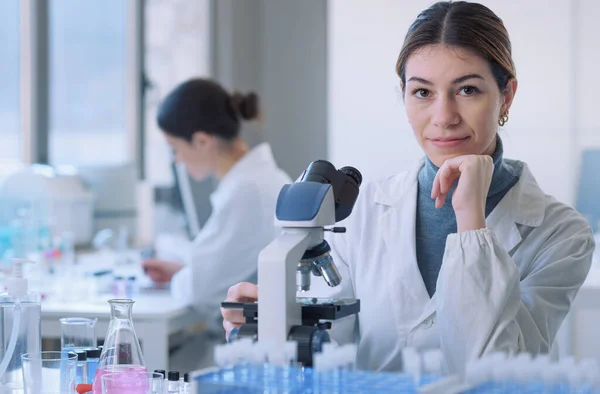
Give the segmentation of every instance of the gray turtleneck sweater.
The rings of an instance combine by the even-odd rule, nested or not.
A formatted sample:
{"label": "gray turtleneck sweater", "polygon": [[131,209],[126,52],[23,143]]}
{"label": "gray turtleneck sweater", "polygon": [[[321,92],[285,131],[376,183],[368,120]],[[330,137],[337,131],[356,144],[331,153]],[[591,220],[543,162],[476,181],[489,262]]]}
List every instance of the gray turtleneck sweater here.
{"label": "gray turtleneck sweater", "polygon": [[[435,209],[435,200],[430,197],[434,179],[438,169],[427,157],[425,163],[418,175],[418,188],[416,226],[416,256],[422,277],[430,297],[435,293],[437,280],[441,266],[445,249],[446,239],[449,234],[457,232],[456,218],[452,207],[451,198],[454,187],[449,193],[443,206],[439,209]],[[503,148],[501,139],[497,136],[497,144],[493,159],[495,166],[487,198],[485,212],[486,218],[510,189],[516,184],[522,172],[522,167],[503,160]]]}

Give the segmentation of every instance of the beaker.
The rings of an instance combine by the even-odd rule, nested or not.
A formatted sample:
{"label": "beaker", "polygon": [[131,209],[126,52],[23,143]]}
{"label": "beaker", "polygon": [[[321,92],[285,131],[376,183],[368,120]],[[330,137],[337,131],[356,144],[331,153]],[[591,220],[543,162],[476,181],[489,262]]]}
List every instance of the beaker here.
{"label": "beaker", "polygon": [[95,330],[96,318],[69,317],[60,319],[61,325],[61,349],[67,351],[72,351],[76,353],[79,351],[83,351],[89,349],[93,349],[97,347],[97,339]]}
{"label": "beaker", "polygon": [[46,351],[39,353],[22,355],[23,368],[22,372],[24,380],[26,394],[56,394],[73,393],[75,389],[77,355],[75,353],[55,351]]}
{"label": "beaker", "polygon": [[[102,394],[102,376],[106,374],[117,372],[129,376],[133,379],[141,379],[147,376],[147,372],[143,358],[141,347],[133,326],[132,317],[132,309],[134,301],[130,299],[112,299],[108,301],[111,307],[111,318],[108,329],[93,385],[93,394]],[[131,391],[130,394],[138,394],[138,391]],[[146,391],[140,391],[140,394],[146,394]]]}

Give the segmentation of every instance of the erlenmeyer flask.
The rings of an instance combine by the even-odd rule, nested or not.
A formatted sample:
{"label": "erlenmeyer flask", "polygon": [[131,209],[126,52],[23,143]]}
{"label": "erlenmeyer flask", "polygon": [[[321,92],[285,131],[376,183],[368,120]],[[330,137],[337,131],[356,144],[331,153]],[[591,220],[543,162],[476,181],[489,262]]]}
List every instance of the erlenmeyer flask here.
{"label": "erlenmeyer flask", "polygon": [[[131,376],[131,381],[138,381],[147,376],[147,371],[145,367],[140,345],[133,326],[132,317],[132,308],[134,301],[130,299],[113,299],[108,301],[111,307],[111,319],[96,373],[93,385],[93,394],[102,394],[102,375],[116,372]],[[126,391],[132,394],[146,394],[148,388],[138,387]]]}

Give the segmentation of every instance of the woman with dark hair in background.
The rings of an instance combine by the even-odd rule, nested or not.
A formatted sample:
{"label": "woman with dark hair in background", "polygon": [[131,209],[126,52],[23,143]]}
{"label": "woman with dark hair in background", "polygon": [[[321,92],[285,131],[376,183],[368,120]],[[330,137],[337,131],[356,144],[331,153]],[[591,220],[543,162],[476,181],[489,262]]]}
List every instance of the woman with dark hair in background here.
{"label": "woman with dark hair in background", "polygon": [[[276,235],[274,220],[276,200],[282,186],[292,181],[276,164],[269,144],[262,143],[250,150],[240,135],[242,120],[255,121],[260,114],[257,94],[230,94],[214,81],[203,79],[192,79],[176,87],[165,99],[158,112],[158,123],[172,149],[177,162],[183,164],[192,178],[200,181],[211,175],[218,180],[217,188],[210,196],[212,213],[192,244],[191,251],[185,263],[155,260],[145,261],[142,265],[152,280],[158,283],[171,282],[171,291],[175,297],[187,301],[205,317],[209,331],[214,330],[214,325],[220,326],[218,311],[224,294],[231,285],[239,281],[256,280],[258,254]],[[190,356],[182,356],[184,367],[190,370],[211,364],[212,348],[207,341],[185,344]]]}
{"label": "woman with dark hair in background", "polygon": [[[526,163],[504,158],[503,146],[497,130],[509,120],[509,110],[518,88],[508,34],[500,18],[482,4],[463,2],[438,2],[422,12],[409,29],[396,65],[409,122],[426,157],[409,170],[383,180],[364,183],[353,213],[346,221],[347,233],[330,237],[329,242],[343,280],[336,297],[361,299],[359,317],[333,323],[332,337],[339,343],[358,341],[358,368],[374,370],[400,370],[402,348],[413,347],[421,350],[441,348],[448,372],[463,372],[467,362],[492,351],[548,353],[556,334],[589,270],[595,244],[590,226],[576,211],[542,192]],[[250,283],[240,283],[229,290],[228,299],[232,301],[257,299],[257,286]],[[239,311],[222,310],[226,332],[244,322]]]}

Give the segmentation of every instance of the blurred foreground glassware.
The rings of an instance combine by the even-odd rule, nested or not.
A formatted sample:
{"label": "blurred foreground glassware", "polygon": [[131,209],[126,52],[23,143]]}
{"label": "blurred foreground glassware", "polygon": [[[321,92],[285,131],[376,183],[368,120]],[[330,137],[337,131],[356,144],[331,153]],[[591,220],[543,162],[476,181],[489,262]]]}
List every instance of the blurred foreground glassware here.
{"label": "blurred foreground glassware", "polygon": [[[140,344],[134,329],[132,319],[132,309],[134,301],[130,299],[113,299],[108,301],[111,307],[111,319],[101,355],[93,385],[93,394],[102,394],[102,376],[106,374],[117,372],[126,376],[133,381],[148,379],[148,373],[144,362]],[[147,388],[139,387],[139,390],[131,389],[127,392],[130,394],[147,394]]]}
{"label": "blurred foreground glassware", "polygon": [[132,375],[125,373],[118,372],[118,367],[115,372],[102,375],[102,394],[144,393],[145,394],[164,394],[165,384],[164,375],[156,372],[150,372],[145,375],[140,374]]}
{"label": "blurred foreground glassware", "polygon": [[68,394],[75,393],[76,371],[77,355],[71,352],[57,351],[45,351],[40,353],[28,354],[22,355],[23,372],[24,388],[25,394]]}
{"label": "blurred foreground glassware", "polygon": [[61,350],[70,351],[76,352],[97,348],[97,340],[95,328],[97,318],[68,317],[60,319],[61,325]]}

